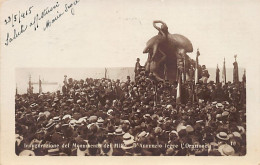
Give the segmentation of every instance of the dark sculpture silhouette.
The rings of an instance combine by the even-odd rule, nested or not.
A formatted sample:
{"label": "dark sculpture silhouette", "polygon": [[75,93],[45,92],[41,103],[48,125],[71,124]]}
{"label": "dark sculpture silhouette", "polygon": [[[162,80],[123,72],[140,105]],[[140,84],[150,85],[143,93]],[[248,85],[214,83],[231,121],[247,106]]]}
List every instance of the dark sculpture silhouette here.
{"label": "dark sculpture silhouette", "polygon": [[[158,80],[164,80],[164,77],[168,77],[166,78],[171,82],[172,82],[176,81],[177,77],[177,59],[185,56],[187,52],[192,52],[193,48],[192,44],[189,39],[182,35],[178,34],[171,34],[168,32],[168,28],[166,24],[164,22],[160,21],[155,21],[154,20],[153,25],[159,32],[159,34],[153,37],[149,40],[148,39],[147,45],[144,50],[143,53],[148,53],[148,58],[146,62],[145,67],[146,71],[153,72],[153,73]],[[155,23],[162,23],[161,28],[157,27]],[[167,69],[167,71],[164,70]],[[164,74],[166,73],[167,75]]]}

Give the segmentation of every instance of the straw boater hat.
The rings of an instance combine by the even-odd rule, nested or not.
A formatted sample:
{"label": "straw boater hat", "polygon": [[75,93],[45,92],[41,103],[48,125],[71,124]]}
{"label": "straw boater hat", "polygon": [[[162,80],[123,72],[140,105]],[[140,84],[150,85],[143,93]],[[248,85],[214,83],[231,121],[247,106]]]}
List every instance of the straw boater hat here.
{"label": "straw boater hat", "polygon": [[145,118],[146,119],[151,117],[150,114],[146,114],[142,116]]}
{"label": "straw boater hat", "polygon": [[97,116],[90,116],[88,120],[89,120],[90,123],[95,123],[97,120],[98,119]]}
{"label": "straw boater hat", "polygon": [[217,137],[218,138],[222,140],[229,140],[229,138],[226,132],[221,132],[216,135]]}
{"label": "straw boater hat", "polygon": [[189,133],[194,131],[194,129],[191,125],[187,125],[186,128],[186,132]]}
{"label": "straw boater hat", "polygon": [[167,109],[172,110],[173,110],[173,106],[169,104],[169,105],[166,106]]}
{"label": "straw boater hat", "polygon": [[81,118],[76,121],[76,125],[80,126],[84,125],[84,122],[86,122],[86,119],[82,118]]}
{"label": "straw boater hat", "polygon": [[241,141],[242,137],[241,134],[238,132],[233,132],[234,137],[240,139]]}
{"label": "straw boater hat", "polygon": [[196,123],[202,123],[204,121],[202,120],[197,120]]}
{"label": "straw boater hat", "polygon": [[90,129],[95,129],[99,128],[96,123],[91,123],[87,125],[87,128]]}
{"label": "straw boater hat", "polygon": [[225,105],[229,105],[229,102],[227,101],[223,101],[224,106]]}
{"label": "straw boater hat", "polygon": [[53,121],[56,122],[60,121],[60,117],[58,116],[54,117],[53,116]]}
{"label": "straw boater hat", "polygon": [[124,120],[123,123],[126,124],[130,124],[130,121],[128,120]]}
{"label": "straw boater hat", "polygon": [[20,145],[23,140],[23,137],[18,134],[15,134],[15,138],[18,146]]}
{"label": "straw boater hat", "polygon": [[114,110],[110,109],[107,111],[107,115],[111,115],[113,111]]}
{"label": "straw boater hat", "polygon": [[60,127],[64,128],[64,129],[69,127],[71,125],[67,124],[62,124],[62,126]]}
{"label": "straw boater hat", "polygon": [[102,118],[103,117],[99,117],[97,121],[98,126],[99,125],[102,125],[104,121]]}
{"label": "straw boater hat", "polygon": [[132,149],[134,146],[135,141],[132,139],[125,141],[122,147],[122,149],[127,150],[128,149]]}
{"label": "straw boater hat", "polygon": [[176,129],[177,132],[181,132],[180,131],[185,129],[186,132],[186,126],[183,125],[183,123],[181,123],[179,124],[178,125]]}
{"label": "straw boater hat", "polygon": [[174,130],[173,130],[169,133],[170,135],[175,134],[178,138],[178,132]]}
{"label": "straw boater hat", "polygon": [[174,149],[173,148],[169,148],[167,149],[165,154],[168,156],[170,156],[174,154]]}
{"label": "straw boater hat", "polygon": [[19,156],[35,156],[35,153],[31,150],[22,150],[24,151],[20,152]]}
{"label": "straw boater hat", "polygon": [[123,142],[125,142],[129,140],[134,140],[134,136],[130,135],[132,134],[126,133],[123,135]]}
{"label": "straw boater hat", "polygon": [[120,136],[125,134],[124,133],[122,129],[121,128],[117,128],[114,133],[114,135]]}
{"label": "straw boater hat", "polygon": [[237,126],[238,129],[241,134],[245,134],[245,128],[241,126]]}
{"label": "straw boater hat", "polygon": [[222,154],[220,155],[227,156],[234,156],[235,152],[234,148],[231,146],[227,144],[223,144],[225,145],[220,145],[218,149],[218,151]]}
{"label": "straw boater hat", "polygon": [[62,119],[62,120],[71,119],[71,115],[67,114],[68,115],[64,115]]}
{"label": "straw boater hat", "polygon": [[77,120],[74,119],[70,121],[69,124],[71,126],[75,126],[77,121]]}
{"label": "straw boater hat", "polygon": [[53,149],[49,149],[48,151],[48,155],[51,156],[58,156],[59,154],[59,148],[55,148]]}
{"label": "straw boater hat", "polygon": [[158,121],[156,121],[160,124],[163,124],[164,122],[163,117],[159,117]]}
{"label": "straw boater hat", "polygon": [[48,130],[52,128],[56,125],[54,122],[51,122],[46,125],[46,130]]}
{"label": "straw boater hat", "polygon": [[222,117],[222,115],[220,114],[216,114],[216,118],[218,119]]}
{"label": "straw boater hat", "polygon": [[221,103],[217,103],[216,106],[216,108],[224,108],[224,105]]}
{"label": "straw boater hat", "polygon": [[82,117],[83,118],[79,118],[78,121],[80,123],[82,123],[86,122],[86,118]]}
{"label": "straw boater hat", "polygon": [[45,111],[44,113],[47,118],[52,114],[48,111]]}
{"label": "straw boater hat", "polygon": [[141,131],[143,132],[139,133],[137,137],[139,138],[146,137],[150,134],[149,133],[145,131]]}
{"label": "straw boater hat", "polygon": [[37,106],[37,105],[38,104],[34,103],[29,106],[32,108],[33,108]]}
{"label": "straw boater hat", "polygon": [[38,115],[37,121],[41,118],[45,116],[46,115],[42,112],[41,111]]}
{"label": "straw boater hat", "polygon": [[217,102],[215,100],[213,103],[212,101],[212,106],[216,106]]}
{"label": "straw boater hat", "polygon": [[156,134],[160,134],[162,132],[162,128],[161,127],[158,127],[154,128],[155,135]]}
{"label": "straw boater hat", "polygon": [[224,111],[222,114],[222,117],[225,117],[229,115],[229,112],[228,111]]}
{"label": "straw boater hat", "polygon": [[228,135],[229,139],[231,139],[235,136],[231,133],[229,134]]}

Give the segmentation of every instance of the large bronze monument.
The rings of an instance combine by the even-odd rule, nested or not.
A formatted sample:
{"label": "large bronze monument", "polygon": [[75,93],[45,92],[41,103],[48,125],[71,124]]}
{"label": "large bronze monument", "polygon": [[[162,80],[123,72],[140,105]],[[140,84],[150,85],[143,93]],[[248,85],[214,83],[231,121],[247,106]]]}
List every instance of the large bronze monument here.
{"label": "large bronze monument", "polygon": [[[189,39],[182,35],[178,34],[172,34],[168,32],[168,28],[166,24],[162,21],[153,21],[153,25],[159,32],[157,35],[153,37],[149,40],[148,41],[143,53],[148,53],[148,58],[146,62],[145,67],[146,71],[153,72],[153,73],[157,79],[162,80],[164,80],[166,76],[168,80],[172,82],[177,80],[177,74],[179,74],[178,68],[177,65],[179,59],[183,59],[186,55],[187,52],[193,52],[193,48],[192,44]],[[156,25],[157,23],[161,23],[161,28]]]}

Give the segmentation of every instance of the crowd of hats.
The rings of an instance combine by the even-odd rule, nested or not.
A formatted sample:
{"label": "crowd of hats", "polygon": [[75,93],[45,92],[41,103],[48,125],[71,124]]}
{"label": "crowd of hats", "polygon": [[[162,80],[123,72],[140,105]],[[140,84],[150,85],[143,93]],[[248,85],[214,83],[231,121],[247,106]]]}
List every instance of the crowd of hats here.
{"label": "crowd of hats", "polygon": [[[198,101],[194,102],[190,100],[185,104],[175,104],[176,84],[172,84],[168,82],[159,82],[155,93],[155,86],[152,78],[141,72],[134,82],[129,79],[125,82],[115,81],[108,79],[89,79],[76,81],[71,78],[64,85],[61,91],[57,91],[53,93],[31,94],[17,95],[15,102],[15,145],[17,155],[24,156],[44,155],[77,156],[111,155],[116,156],[130,155],[155,156],[159,155],[174,156],[194,155],[199,156],[242,155],[246,155],[246,112],[245,105],[237,104],[232,96],[229,89],[234,88],[234,84],[228,84],[224,87],[213,84],[203,84],[197,85],[202,89],[198,95]],[[201,148],[185,147],[180,147],[185,144],[192,146],[205,146]],[[210,91],[212,96],[203,97]],[[165,147],[173,144],[175,147]]]}

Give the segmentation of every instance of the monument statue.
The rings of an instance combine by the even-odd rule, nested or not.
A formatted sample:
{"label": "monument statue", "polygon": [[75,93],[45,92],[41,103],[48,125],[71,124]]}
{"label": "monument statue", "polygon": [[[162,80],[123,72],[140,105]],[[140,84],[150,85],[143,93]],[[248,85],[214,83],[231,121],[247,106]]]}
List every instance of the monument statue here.
{"label": "monument statue", "polygon": [[[193,52],[193,48],[192,44],[189,39],[182,35],[178,34],[173,34],[169,33],[168,28],[168,26],[163,21],[157,20],[153,21],[153,25],[159,32],[156,36],[152,37],[147,43],[143,53],[148,53],[148,58],[146,62],[145,67],[146,71],[152,72],[157,79],[160,80],[164,80],[166,76],[169,81],[173,82],[177,80],[178,69],[177,68],[177,63],[178,59],[185,58],[187,52]],[[155,25],[158,23],[161,23],[161,28]],[[167,69],[167,71],[164,70]]]}

